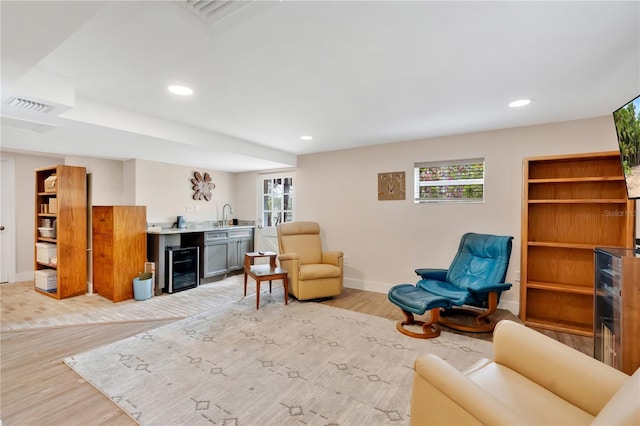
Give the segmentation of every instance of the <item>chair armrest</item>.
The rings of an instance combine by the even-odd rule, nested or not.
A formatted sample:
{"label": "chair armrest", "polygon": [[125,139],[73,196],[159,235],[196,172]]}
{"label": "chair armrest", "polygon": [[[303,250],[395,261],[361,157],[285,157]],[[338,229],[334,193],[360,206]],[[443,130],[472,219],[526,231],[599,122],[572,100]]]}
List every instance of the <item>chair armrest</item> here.
{"label": "chair armrest", "polygon": [[340,266],[340,263],[343,257],[343,252],[341,251],[324,251],[326,252],[322,252],[322,263],[327,264],[332,264],[336,266]]}
{"label": "chair armrest", "polygon": [[295,253],[287,253],[277,256],[280,263],[280,267],[285,270],[286,270],[292,280],[297,281],[297,276],[298,278],[300,264],[299,263],[299,256]]}
{"label": "chair armrest", "polygon": [[423,280],[424,279],[430,279],[440,281],[446,281],[446,276],[448,272],[448,269],[426,268],[419,268],[415,270],[416,274],[421,276]]}
{"label": "chair armrest", "polygon": [[411,425],[440,424],[465,424],[478,423],[488,425],[521,425],[526,423],[524,419],[520,419],[510,408],[488,393],[464,374],[456,369],[445,361],[430,353],[417,359],[414,366],[415,370],[411,401]]}
{"label": "chair armrest", "polygon": [[538,332],[513,321],[504,320],[499,322],[494,331],[493,341],[494,345],[494,360],[526,377],[576,406],[596,416],[629,377],[625,374],[595,359]]}
{"label": "chair armrest", "polygon": [[496,283],[489,285],[484,285],[480,286],[476,284],[472,284],[468,286],[469,290],[477,293],[481,293],[500,292],[508,290],[512,287],[512,283]]}
{"label": "chair armrest", "polygon": [[282,262],[282,261],[295,260],[299,260],[299,255],[296,253],[284,253],[286,254],[282,254],[278,255],[278,260]]}

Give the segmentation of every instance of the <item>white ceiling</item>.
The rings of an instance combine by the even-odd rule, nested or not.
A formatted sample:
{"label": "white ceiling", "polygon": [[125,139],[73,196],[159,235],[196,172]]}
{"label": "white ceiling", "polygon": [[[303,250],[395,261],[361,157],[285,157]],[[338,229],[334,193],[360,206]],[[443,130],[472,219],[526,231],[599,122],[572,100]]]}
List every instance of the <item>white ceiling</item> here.
{"label": "white ceiling", "polygon": [[[57,2],[4,1],[0,2],[2,41],[2,100],[14,95],[57,107],[50,113],[25,113],[2,104],[2,149],[61,155],[81,155],[118,159],[139,158],[229,171],[262,170],[296,165],[296,155],[376,144],[577,119],[607,115],[640,92],[640,1],[549,2],[311,1],[253,1],[220,22],[208,24],[190,14],[180,1]],[[194,96],[182,99],[165,90],[170,83],[182,83],[194,88]],[[507,103],[522,96],[534,99],[530,107],[508,109]],[[314,135],[312,142],[299,140],[300,135]],[[50,126],[33,130],[32,121]]]}

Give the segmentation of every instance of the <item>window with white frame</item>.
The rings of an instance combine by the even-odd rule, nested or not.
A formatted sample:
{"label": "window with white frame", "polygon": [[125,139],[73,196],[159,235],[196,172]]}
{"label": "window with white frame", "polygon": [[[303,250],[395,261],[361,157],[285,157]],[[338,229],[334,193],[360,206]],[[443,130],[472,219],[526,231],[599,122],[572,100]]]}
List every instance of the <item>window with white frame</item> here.
{"label": "window with white frame", "polygon": [[484,185],[485,169],[484,158],[414,163],[414,170],[415,180],[414,203],[447,202],[484,202]]}
{"label": "window with white frame", "polygon": [[289,177],[276,177],[274,178],[267,178],[263,179],[262,190],[263,201],[262,208],[262,223],[264,227],[276,227],[280,223],[293,221],[293,212],[294,190],[293,178]]}

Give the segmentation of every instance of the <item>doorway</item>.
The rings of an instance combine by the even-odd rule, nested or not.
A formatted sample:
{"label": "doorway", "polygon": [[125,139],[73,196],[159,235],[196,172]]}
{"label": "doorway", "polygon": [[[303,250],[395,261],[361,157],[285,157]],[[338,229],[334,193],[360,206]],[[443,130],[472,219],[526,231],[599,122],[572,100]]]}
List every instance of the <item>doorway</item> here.
{"label": "doorway", "polygon": [[257,222],[255,239],[256,245],[255,251],[269,251],[278,252],[277,233],[277,224],[285,222],[290,222],[294,221],[295,202],[295,185],[294,187],[295,171],[270,174],[259,174],[257,180],[257,194],[258,198],[257,202],[258,210],[257,214],[258,220]]}
{"label": "doorway", "polygon": [[15,257],[15,214],[14,210],[15,202],[15,159],[2,159],[0,162],[0,189],[1,193],[0,220],[0,283],[5,283],[14,281],[16,260]]}

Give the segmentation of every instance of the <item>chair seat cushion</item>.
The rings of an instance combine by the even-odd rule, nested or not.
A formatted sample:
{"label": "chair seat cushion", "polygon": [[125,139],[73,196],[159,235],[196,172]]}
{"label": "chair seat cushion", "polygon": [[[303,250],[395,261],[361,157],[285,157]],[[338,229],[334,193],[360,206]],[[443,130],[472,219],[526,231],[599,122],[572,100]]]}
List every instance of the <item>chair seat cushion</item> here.
{"label": "chair seat cushion", "polygon": [[390,301],[405,311],[420,315],[424,314],[425,312],[434,308],[449,308],[451,305],[450,301],[446,298],[435,295],[425,291],[411,284],[400,284],[391,288],[388,293],[388,297]]}
{"label": "chair seat cushion", "polygon": [[589,425],[595,417],[572,404],[543,387],[503,365],[493,362],[466,374],[468,377],[481,387],[488,393],[520,415],[522,419],[527,419],[527,424],[536,425]]}
{"label": "chair seat cushion", "polygon": [[339,267],[334,265],[328,264],[306,264],[300,265],[299,274],[299,279],[304,281],[305,280],[310,280],[328,278],[336,278],[340,277],[341,271]]}
{"label": "chair seat cushion", "polygon": [[453,305],[457,306],[461,306],[465,304],[470,295],[468,291],[462,290],[451,283],[434,280],[424,279],[417,282],[416,286],[437,296],[445,297],[450,300]]}

